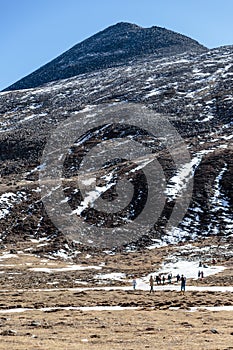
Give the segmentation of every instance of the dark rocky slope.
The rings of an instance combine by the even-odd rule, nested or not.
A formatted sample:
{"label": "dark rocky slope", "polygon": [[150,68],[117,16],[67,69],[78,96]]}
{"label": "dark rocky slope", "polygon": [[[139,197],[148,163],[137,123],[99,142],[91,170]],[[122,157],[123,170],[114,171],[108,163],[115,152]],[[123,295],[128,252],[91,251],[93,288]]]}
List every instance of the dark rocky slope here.
{"label": "dark rocky slope", "polygon": [[[48,218],[41,201],[38,180],[38,173],[42,152],[50,134],[58,124],[85,108],[90,108],[94,105],[119,104],[126,101],[142,104],[158,112],[164,113],[186,141],[191,156],[194,182],[193,196],[188,209],[178,228],[166,233],[165,226],[175,202],[176,183],[169,182],[171,193],[163,210],[163,214],[156,223],[152,233],[143,232],[140,240],[130,246],[143,247],[153,243],[176,242],[184,239],[189,240],[214,235],[221,236],[231,244],[233,224],[233,198],[232,194],[233,164],[233,107],[232,98],[233,84],[232,80],[233,70],[233,46],[216,49],[201,53],[185,53],[158,59],[156,54],[149,55],[119,67],[110,68],[47,84],[43,87],[19,91],[5,92],[0,94],[0,145],[1,149],[0,160],[1,182],[0,186],[1,214],[1,236],[4,242],[13,242],[19,239],[29,239],[37,237],[47,237],[48,245],[37,249],[47,251],[64,249],[68,252],[74,248],[75,244],[63,237]],[[162,149],[160,155],[162,165],[168,180],[177,175],[182,183],[182,175],[170,160],[166,152]],[[65,192],[72,199],[72,185]],[[73,173],[68,171],[66,175],[68,179]]]}
{"label": "dark rocky slope", "polygon": [[18,81],[5,90],[13,90],[31,88],[56,80],[72,77],[84,73],[89,73],[100,69],[122,65],[128,63],[130,59],[142,57],[149,54],[153,54],[157,57],[164,57],[173,55],[188,51],[195,52],[204,52],[206,48],[188,37],[160,27],[144,28],[138,26],[134,24],[126,23],[118,23],[96,34],[73,47],[55,59],[48,63],[29,75]]}

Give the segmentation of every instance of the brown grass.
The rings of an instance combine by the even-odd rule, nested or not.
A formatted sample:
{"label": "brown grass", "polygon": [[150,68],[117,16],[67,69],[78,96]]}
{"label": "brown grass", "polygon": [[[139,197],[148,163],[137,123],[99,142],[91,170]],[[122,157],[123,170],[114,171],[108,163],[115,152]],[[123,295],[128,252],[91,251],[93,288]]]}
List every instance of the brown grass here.
{"label": "brown grass", "polygon": [[[209,350],[220,350],[232,349],[233,339],[233,321],[231,312],[217,312],[201,311],[193,313],[182,311],[162,311],[147,309],[149,310],[135,310],[94,312],[68,311],[44,312],[36,311],[19,314],[7,314],[0,318],[1,326],[1,334],[9,334],[0,336],[0,349],[31,350],[41,349],[46,350],[65,349],[69,350],[86,349],[115,350],[156,349],[167,350],[172,349]],[[10,335],[10,330],[14,330],[16,335]]]}
{"label": "brown grass", "polygon": [[[101,271],[91,271],[93,270],[63,272],[50,274],[30,271],[30,267],[61,267],[66,266],[67,262],[50,260],[46,261],[32,255],[18,254],[18,257],[2,260],[0,270],[4,271],[0,276],[0,309],[5,311],[0,314],[0,350],[53,350],[57,349],[72,350],[82,349],[89,350],[139,350],[143,349],[162,350],[188,349],[193,350],[233,350],[233,321],[232,312],[228,311],[213,312],[202,310],[192,313],[187,310],[192,306],[208,306],[233,305],[232,293],[208,292],[187,292],[183,295],[179,292],[165,291],[151,294],[147,291],[103,291],[93,290],[78,292],[71,290],[57,290],[56,287],[78,287],[74,282],[76,278],[89,281],[87,286],[92,287],[98,285],[94,277],[95,273],[124,272],[129,276],[134,273],[137,277],[145,275],[157,269],[164,258],[173,251],[171,247],[161,249],[128,254],[118,254],[114,256],[100,256],[94,255],[87,261],[85,254],[81,255],[76,263],[80,264],[97,265],[104,261],[105,265]],[[44,307],[93,306],[97,305],[128,306],[137,306],[138,310],[108,311],[53,310],[48,312],[39,310]],[[227,261],[228,269],[217,275],[212,276],[198,283],[209,285],[230,285],[232,278],[232,261]],[[33,308],[32,310],[19,313],[12,313],[8,309],[19,307]],[[55,289],[50,291],[37,291],[32,289],[51,288]],[[169,307],[181,307],[179,311],[171,311]],[[47,283],[58,281],[56,285]],[[189,284],[197,283],[189,280]],[[20,287],[25,290],[19,292]]]}

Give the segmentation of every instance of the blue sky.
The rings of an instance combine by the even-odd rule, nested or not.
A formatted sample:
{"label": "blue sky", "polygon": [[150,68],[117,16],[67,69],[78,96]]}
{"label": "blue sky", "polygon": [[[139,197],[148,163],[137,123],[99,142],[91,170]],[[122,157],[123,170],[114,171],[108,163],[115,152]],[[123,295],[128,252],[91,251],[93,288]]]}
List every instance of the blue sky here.
{"label": "blue sky", "polygon": [[232,19],[233,9],[233,0],[0,0],[0,30],[1,36],[0,75],[0,90],[4,88],[48,62],[74,45],[101,30],[115,23],[122,21],[135,23],[144,27],[159,26],[173,30],[191,37],[210,48],[233,44],[233,23]]}

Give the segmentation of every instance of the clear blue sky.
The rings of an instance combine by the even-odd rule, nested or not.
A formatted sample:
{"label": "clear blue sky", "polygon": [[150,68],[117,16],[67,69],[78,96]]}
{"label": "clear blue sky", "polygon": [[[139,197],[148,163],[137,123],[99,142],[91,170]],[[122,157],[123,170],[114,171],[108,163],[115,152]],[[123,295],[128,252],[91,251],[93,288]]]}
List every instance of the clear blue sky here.
{"label": "clear blue sky", "polygon": [[121,21],[135,23],[144,27],[159,26],[173,30],[193,38],[210,48],[233,44],[233,0],[0,0],[0,30],[1,36],[0,75],[0,90],[4,88],[48,62],[74,45],[108,26]]}

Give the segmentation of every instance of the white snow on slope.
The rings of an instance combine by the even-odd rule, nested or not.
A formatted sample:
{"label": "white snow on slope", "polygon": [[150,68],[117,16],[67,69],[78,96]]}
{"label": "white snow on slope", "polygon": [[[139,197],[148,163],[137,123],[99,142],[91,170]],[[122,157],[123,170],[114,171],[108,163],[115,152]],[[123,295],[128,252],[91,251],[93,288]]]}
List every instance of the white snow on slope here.
{"label": "white snow on slope", "polygon": [[22,192],[12,193],[14,192],[8,192],[1,195],[0,196],[0,219],[2,219],[9,215],[11,211],[15,204],[17,204],[24,200],[25,200],[25,196],[26,194]]}
{"label": "white snow on slope", "polygon": [[220,206],[226,207],[230,205],[229,204],[227,201],[222,198],[221,189],[221,182],[223,175],[226,171],[227,170],[227,166],[226,163],[215,180],[214,191],[213,196],[210,201],[213,207],[213,211],[217,211],[219,209],[219,205]]}
{"label": "white snow on slope", "polygon": [[176,174],[169,180],[165,193],[168,197],[169,200],[173,200],[177,198],[181,194],[188,184],[190,180],[193,176],[195,172],[195,171],[201,162],[204,155],[208,154],[209,153],[214,152],[215,148],[211,148],[211,149],[199,151],[192,160],[188,163],[184,164],[181,168],[177,170]]}

